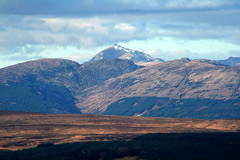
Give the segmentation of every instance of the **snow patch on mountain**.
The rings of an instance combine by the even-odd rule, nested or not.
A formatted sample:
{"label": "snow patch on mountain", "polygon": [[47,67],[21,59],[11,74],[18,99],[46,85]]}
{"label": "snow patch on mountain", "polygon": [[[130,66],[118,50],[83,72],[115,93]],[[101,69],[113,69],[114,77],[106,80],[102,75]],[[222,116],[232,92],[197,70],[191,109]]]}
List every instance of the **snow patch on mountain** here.
{"label": "snow patch on mountain", "polygon": [[91,61],[103,59],[126,59],[131,60],[136,63],[141,62],[158,62],[162,60],[156,59],[154,58],[150,56],[150,55],[138,50],[134,50],[126,48],[117,44],[114,44],[114,45],[110,47],[105,49],[100,52],[89,61]]}

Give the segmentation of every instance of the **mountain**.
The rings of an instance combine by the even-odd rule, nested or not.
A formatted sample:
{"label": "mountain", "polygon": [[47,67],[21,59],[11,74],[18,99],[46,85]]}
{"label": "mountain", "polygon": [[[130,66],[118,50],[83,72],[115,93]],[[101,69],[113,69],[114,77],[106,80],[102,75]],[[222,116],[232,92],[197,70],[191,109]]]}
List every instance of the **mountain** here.
{"label": "mountain", "polygon": [[72,94],[69,90],[74,86],[79,87],[77,86],[78,74],[78,68],[81,66],[77,63],[69,60],[57,59],[41,59],[39,60],[31,61],[15,65],[0,69],[0,110],[21,111],[37,112],[52,113],[81,113],[75,106],[75,102],[76,100]]}
{"label": "mountain", "polygon": [[217,62],[231,66],[236,66],[240,65],[240,57],[228,57],[230,58],[224,60],[220,60]]}
{"label": "mountain", "polygon": [[81,65],[73,61],[62,59],[39,59],[41,60],[30,61],[0,69],[0,110],[21,111],[41,112],[48,113],[81,113],[78,108],[76,108],[75,104],[80,102],[76,99],[76,95],[81,94],[81,91],[87,88],[104,82],[104,81],[117,76],[134,71],[140,68],[131,61],[118,59],[112,60],[101,60],[88,63]]}
{"label": "mountain", "polygon": [[232,67],[218,63],[219,62],[204,59],[194,60],[183,58],[184,59],[170,61],[147,67],[108,80],[102,86],[95,86],[88,90],[83,95],[79,95],[77,99],[81,99],[81,103],[77,104],[78,108],[84,113],[106,114],[134,116],[153,116],[176,117],[184,118],[188,117],[197,118],[207,118],[211,119],[228,118],[240,118],[240,105],[239,101],[240,93],[240,67]]}
{"label": "mountain", "polygon": [[147,62],[160,61],[164,61],[160,59],[156,59],[145,53],[137,50],[133,50],[126,48],[123,47],[119,45],[115,44],[114,45],[100,52],[91,59],[90,61],[98,60],[103,59],[126,59],[131,60],[135,63],[140,62]]}
{"label": "mountain", "polygon": [[141,68],[144,68],[135,64],[131,61],[130,60],[114,59],[102,59],[100,60],[96,60],[91,62],[85,63],[79,68],[79,77],[81,77],[79,81],[80,84],[79,85],[83,88],[87,88],[96,85],[102,84],[107,80],[111,78],[117,77],[123,74],[129,73]]}
{"label": "mountain", "polygon": [[144,67],[139,67],[130,60],[116,59],[103,59],[85,63],[81,65],[73,61],[61,59],[43,59],[26,62],[0,69],[0,110],[41,112],[48,113],[74,113],[114,115],[127,116],[144,116],[167,117],[192,118],[212,119],[233,118],[240,118],[240,66],[230,66],[222,64],[218,62],[205,59],[191,60],[186,58],[158,63]]}

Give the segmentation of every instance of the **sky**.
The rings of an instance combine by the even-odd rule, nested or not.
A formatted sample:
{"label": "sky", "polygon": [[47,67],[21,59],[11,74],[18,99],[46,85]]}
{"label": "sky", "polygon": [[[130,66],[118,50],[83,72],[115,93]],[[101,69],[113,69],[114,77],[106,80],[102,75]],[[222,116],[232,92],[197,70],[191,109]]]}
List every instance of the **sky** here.
{"label": "sky", "polygon": [[61,58],[70,59],[82,63],[87,61],[100,51],[114,44],[118,44],[131,49],[138,49],[147,53],[156,58],[161,58],[165,60],[171,60],[186,57],[193,59],[208,59],[215,60],[226,59],[229,57],[240,57],[240,0],[0,0],[0,68],[27,61],[42,58]]}

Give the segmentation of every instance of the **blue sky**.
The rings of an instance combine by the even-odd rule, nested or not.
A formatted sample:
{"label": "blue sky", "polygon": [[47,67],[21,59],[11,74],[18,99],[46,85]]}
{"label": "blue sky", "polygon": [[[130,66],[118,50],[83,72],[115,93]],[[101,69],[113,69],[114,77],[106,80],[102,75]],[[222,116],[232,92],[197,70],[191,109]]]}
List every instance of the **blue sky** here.
{"label": "blue sky", "polygon": [[97,53],[103,49],[117,43],[131,49],[139,49],[148,53],[154,57],[170,60],[185,57],[192,59],[201,59],[205,58],[214,60],[225,59],[231,56],[236,57],[240,57],[240,4],[239,0],[80,0],[10,0],[0,0],[0,68],[10,65],[30,60],[41,58],[64,58],[74,60],[80,63],[87,61]]}

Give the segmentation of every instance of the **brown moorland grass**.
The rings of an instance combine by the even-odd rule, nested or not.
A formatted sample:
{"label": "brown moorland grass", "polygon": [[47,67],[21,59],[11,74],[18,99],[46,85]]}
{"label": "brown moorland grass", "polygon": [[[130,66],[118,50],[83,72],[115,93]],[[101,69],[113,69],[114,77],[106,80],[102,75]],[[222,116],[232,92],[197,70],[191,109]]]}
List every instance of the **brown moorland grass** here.
{"label": "brown moorland grass", "polygon": [[89,141],[125,140],[129,140],[136,136],[148,133],[172,133],[195,132],[238,132],[240,129],[240,119],[222,120],[208,120],[192,119],[170,118],[146,117],[129,117],[113,116],[91,115],[70,115],[34,113],[0,111],[0,150],[16,150],[34,147],[42,143],[48,143],[48,142],[56,144],[76,142]]}

